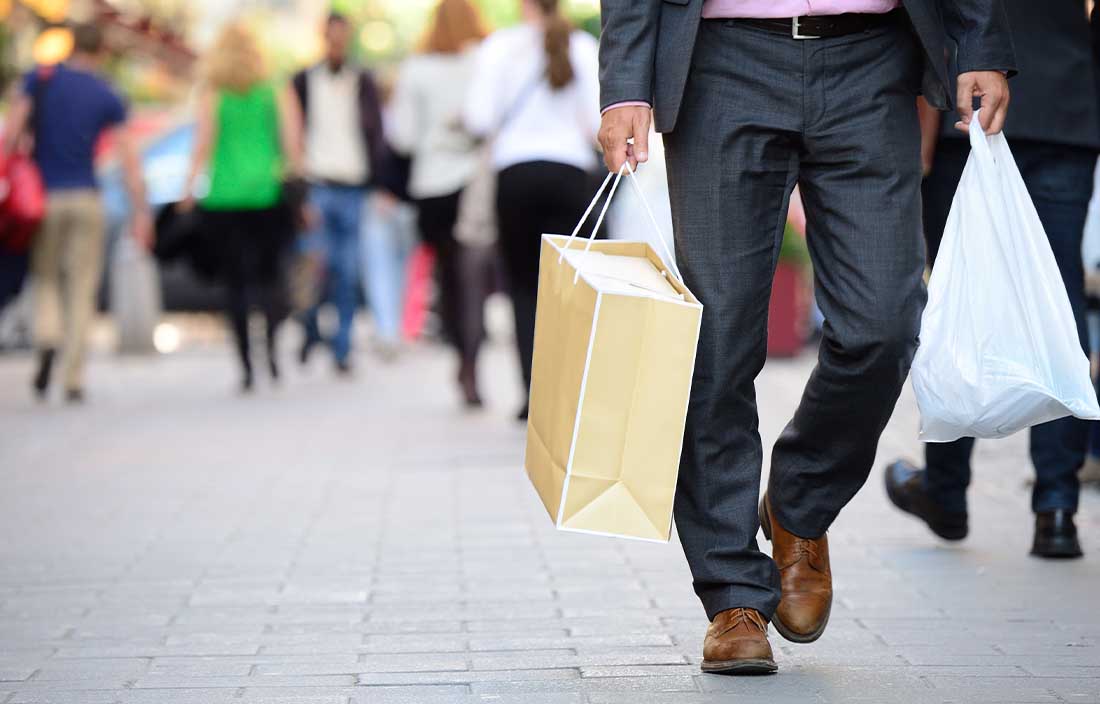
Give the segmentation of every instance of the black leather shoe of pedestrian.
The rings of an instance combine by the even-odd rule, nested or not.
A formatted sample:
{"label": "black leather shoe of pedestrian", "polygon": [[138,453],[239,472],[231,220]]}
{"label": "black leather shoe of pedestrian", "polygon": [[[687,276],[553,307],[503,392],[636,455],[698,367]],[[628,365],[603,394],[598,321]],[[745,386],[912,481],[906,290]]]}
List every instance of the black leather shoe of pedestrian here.
{"label": "black leather shoe of pedestrian", "polygon": [[898,460],[886,467],[885,478],[887,494],[893,504],[899,509],[924,521],[937,536],[950,541],[962,540],[968,533],[968,515],[964,512],[947,512],[927,494],[924,483],[925,470],[918,468],[906,460]]}
{"label": "black leather shoe of pedestrian", "polygon": [[1052,511],[1036,513],[1034,540],[1031,555],[1047,558],[1077,558],[1084,555],[1077,536],[1077,532],[1073,519],[1073,513],[1062,509]]}
{"label": "black leather shoe of pedestrian", "polygon": [[56,350],[50,348],[46,348],[39,351],[38,367],[32,383],[33,390],[37,398],[44,399],[48,389],[51,377],[52,370],[56,355]]}

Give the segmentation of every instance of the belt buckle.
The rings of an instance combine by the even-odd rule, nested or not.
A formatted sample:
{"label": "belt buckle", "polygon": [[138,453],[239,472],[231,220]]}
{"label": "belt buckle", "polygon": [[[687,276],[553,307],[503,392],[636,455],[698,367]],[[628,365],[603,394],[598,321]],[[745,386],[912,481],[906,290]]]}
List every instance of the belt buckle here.
{"label": "belt buckle", "polygon": [[819,35],[808,35],[800,33],[800,18],[796,16],[791,19],[791,37],[796,40],[815,39],[821,38]]}

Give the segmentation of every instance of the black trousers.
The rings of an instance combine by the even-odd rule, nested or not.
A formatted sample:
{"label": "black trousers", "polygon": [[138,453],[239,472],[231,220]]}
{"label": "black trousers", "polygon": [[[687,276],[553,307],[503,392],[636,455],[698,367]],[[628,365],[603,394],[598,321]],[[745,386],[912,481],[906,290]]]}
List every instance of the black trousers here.
{"label": "black trousers", "polygon": [[[1092,192],[1096,152],[1086,148],[1020,140],[1011,143],[1013,154],[1054,253],[1073,311],[1082,348],[1089,352],[1083,265],[1081,251],[1084,227]],[[1066,417],[1030,428],[1030,454],[1037,475],[1032,494],[1032,508],[1035,512],[1063,509],[1076,512],[1080,488],[1077,473],[1086,456],[1089,422],[1072,417]],[[969,142],[965,139],[942,139],[937,146],[932,170],[922,185],[925,229],[930,259],[934,262],[943,234],[953,198],[969,153]],[[932,497],[950,512],[967,512],[966,492],[971,476],[970,460],[974,444],[973,438],[965,438],[949,443],[930,443],[925,446],[927,487]]]}
{"label": "black trousers", "polygon": [[458,353],[464,364],[474,365],[485,336],[484,317],[484,304],[493,287],[497,269],[495,250],[469,247],[457,241],[454,234],[458,213],[461,191],[446,195],[418,200],[418,225],[423,241],[435,249],[438,261],[439,309],[445,337]]}
{"label": "black trousers", "polygon": [[909,27],[900,24],[839,38],[800,41],[735,22],[702,21],[678,124],[665,140],[677,256],[688,287],[701,299],[704,309],[675,506],[676,526],[707,616],[732,607],[753,607],[770,619],[781,595],[776,564],[759,550],[757,511],[762,458],[754,383],[765,361],[768,305],[790,194],[797,181],[805,204],[817,300],[826,318],[818,361],[794,416],[775,444],[768,490],[777,520],[790,532],[809,538],[821,536],[864,483],[872,467],[879,437],[893,410],[915,352],[924,301],[924,250],[920,221],[920,139],[915,100],[922,71],[921,53]]}
{"label": "black trousers", "polygon": [[248,374],[252,369],[248,328],[248,314],[253,306],[258,307],[265,317],[268,354],[273,357],[276,331],[289,314],[287,275],[287,260],[293,233],[293,224],[289,211],[281,206],[251,210],[208,210],[203,212],[202,225],[209,230],[210,241],[217,243],[220,260],[220,272],[226,286],[226,312],[233,331],[242,368]]}
{"label": "black trousers", "polygon": [[586,171],[573,166],[560,163],[539,161],[523,163],[508,167],[499,173],[497,199],[499,245],[509,282],[515,318],[517,348],[525,387],[530,388],[541,239],[541,234],[570,234],[576,225],[591,197]]}

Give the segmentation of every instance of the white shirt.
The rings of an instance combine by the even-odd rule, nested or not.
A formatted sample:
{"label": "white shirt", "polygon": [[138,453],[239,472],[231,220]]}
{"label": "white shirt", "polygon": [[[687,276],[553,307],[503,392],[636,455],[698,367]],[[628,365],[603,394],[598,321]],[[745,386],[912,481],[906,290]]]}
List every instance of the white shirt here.
{"label": "white shirt", "polygon": [[360,120],[358,92],[359,78],[357,71],[345,66],[335,73],[323,64],[308,71],[307,78],[308,116],[305,139],[306,168],[310,178],[354,185],[365,183],[370,173]]}
{"label": "white shirt", "polygon": [[600,120],[598,73],[598,43],[592,36],[580,31],[572,32],[569,51],[575,77],[571,83],[555,92],[546,79],[546,62],[542,29],[529,23],[497,31],[484,41],[478,52],[473,81],[465,103],[464,116],[467,128],[473,133],[493,138],[492,161],[497,169],[532,161],[551,161],[589,170],[596,166],[595,146]]}
{"label": "white shirt", "polygon": [[462,189],[472,177],[477,165],[477,146],[462,125],[462,109],[473,73],[474,53],[469,51],[461,54],[426,54],[413,56],[406,60],[398,77],[391,105],[388,139],[397,152],[412,156],[409,191],[414,198],[428,198],[448,195]]}

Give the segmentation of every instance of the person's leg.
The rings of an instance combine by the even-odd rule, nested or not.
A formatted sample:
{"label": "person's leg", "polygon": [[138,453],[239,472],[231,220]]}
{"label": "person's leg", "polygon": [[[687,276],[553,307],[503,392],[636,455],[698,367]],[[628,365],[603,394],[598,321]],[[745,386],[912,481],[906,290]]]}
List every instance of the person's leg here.
{"label": "person's leg", "polygon": [[530,388],[541,235],[541,222],[538,216],[540,199],[544,196],[542,176],[545,162],[533,162],[513,166],[501,171],[498,181],[497,207],[499,242],[507,273],[514,314],[516,345],[525,392]]}
{"label": "person's leg", "polygon": [[300,362],[306,362],[311,348],[323,340],[319,324],[319,310],[328,297],[330,286],[326,232],[329,228],[332,208],[332,189],[324,185],[312,185],[310,189],[309,196],[310,206],[318,219],[313,228],[298,244],[302,250],[318,253],[324,264],[321,274],[322,280],[318,297],[309,308],[301,314],[304,338],[300,354]]}
{"label": "person's leg", "polygon": [[364,202],[364,192],[357,188],[338,188],[334,194],[335,200],[326,232],[328,255],[328,263],[332,300],[337,312],[338,326],[332,341],[333,353],[339,369],[346,370],[351,346],[352,327],[358,300],[358,293],[361,215]]}
{"label": "person's leg", "polygon": [[677,260],[686,284],[704,305],[674,512],[677,529],[694,581],[694,587],[710,619],[737,606],[755,609],[770,621],[781,597],[777,565],[759,549],[757,512],[762,458],[754,382],[765,362],[769,298],[790,196],[798,176],[802,58],[801,45],[734,22],[702,23],[677,128],[664,138]]}
{"label": "person's leg", "polygon": [[[1096,161],[1096,153],[1086,149],[1021,141],[1013,144],[1013,152],[1029,193],[1033,201],[1057,262],[1077,325],[1079,339],[1084,353],[1089,353],[1083,266],[1081,250],[1085,222],[1092,193],[1092,176]],[[1032,510],[1037,513],[1061,510],[1074,513],[1078,507],[1079,483],[1077,473],[1084,461],[1090,423],[1073,417],[1068,417],[1033,427],[1031,431],[1031,456],[1037,474],[1032,496]]]}
{"label": "person's leg", "polygon": [[83,391],[83,372],[90,324],[95,314],[96,296],[102,273],[106,232],[105,216],[98,192],[90,190],[71,194],[73,208],[66,235],[65,250],[62,254],[66,280],[66,327],[64,387],[67,394],[75,400]]}
{"label": "person's leg", "polygon": [[33,309],[32,338],[39,354],[38,367],[33,382],[34,389],[40,396],[46,394],[56,353],[62,342],[63,332],[61,301],[62,242],[67,211],[63,197],[52,193],[47,203],[46,215],[33,242],[30,265]]}
{"label": "person's leg", "polygon": [[795,414],[774,447],[768,493],[777,523],[796,536],[813,540],[823,536],[837,515],[865,482],[873,463],[879,437],[893,411],[917,346],[920,318],[926,297],[923,279],[925,256],[921,232],[920,139],[915,100],[922,62],[916,37],[902,24],[840,39],[803,43],[807,75],[805,143],[799,182],[808,220],[807,239],[814,265],[817,299],[825,318],[819,360]]}
{"label": "person's leg", "polygon": [[402,260],[400,255],[402,207],[400,203],[394,204],[386,212],[374,200],[376,196],[369,196],[370,201],[364,214],[362,226],[363,270],[365,274],[364,285],[379,341],[392,349],[399,343],[400,335]]}
{"label": "person's leg", "polygon": [[216,235],[221,247],[221,270],[225,288],[225,312],[233,337],[242,372],[242,390],[248,391],[252,389],[253,378],[248,329],[249,305],[248,284],[250,276],[248,260],[247,244],[241,223],[246,215],[240,211],[209,211],[204,214],[205,225]]}
{"label": "person's leg", "polygon": [[290,313],[288,272],[289,249],[294,225],[291,214],[284,208],[276,207],[248,213],[246,229],[249,240],[258,257],[256,289],[259,303],[265,319],[265,348],[270,376],[276,380],[280,377],[276,340],[278,330]]}

